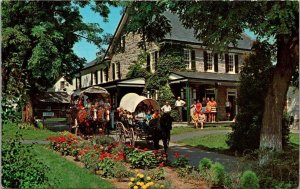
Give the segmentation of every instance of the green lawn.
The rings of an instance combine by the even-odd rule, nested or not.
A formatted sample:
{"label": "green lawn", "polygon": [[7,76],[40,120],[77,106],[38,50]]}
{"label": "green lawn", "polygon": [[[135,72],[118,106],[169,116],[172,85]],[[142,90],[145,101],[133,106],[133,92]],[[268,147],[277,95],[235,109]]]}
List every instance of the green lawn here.
{"label": "green lawn", "polygon": [[87,169],[81,168],[74,163],[67,160],[59,155],[44,147],[40,145],[34,145],[34,153],[36,153],[39,159],[43,161],[46,165],[50,167],[48,172],[49,182],[52,183],[53,188],[76,188],[80,189],[85,188],[95,188],[108,189],[115,188],[112,184],[105,180],[104,180],[92,173],[89,173]]}
{"label": "green lawn", "polygon": [[[214,151],[228,153],[229,147],[226,143],[227,135],[221,134],[210,134],[212,135],[208,135],[199,137],[195,137],[188,139],[183,140],[178,142],[179,143],[196,147],[210,151]],[[290,136],[290,143],[294,145],[296,145],[297,149],[299,146],[299,134],[293,133],[291,133]]]}
{"label": "green lawn", "polygon": [[291,133],[290,136],[290,143],[294,144],[299,146],[299,134],[297,133]]}
{"label": "green lawn", "polygon": [[8,124],[2,125],[2,138],[5,139],[14,138],[17,131],[22,135],[24,139],[31,140],[44,140],[49,137],[62,135],[61,134],[57,132],[53,132],[49,130],[45,129],[39,129],[32,127],[27,127],[22,129],[18,128],[19,127],[15,124],[12,123]]}
{"label": "green lawn", "polygon": [[206,135],[204,136],[191,138],[180,141],[177,143],[180,143],[196,147],[199,147],[204,149],[217,150],[228,150],[229,148],[225,141],[226,141],[227,135],[221,134],[213,134],[211,135]]}
{"label": "green lawn", "polygon": [[[195,131],[194,127],[186,126],[188,127],[176,127],[171,130],[171,135],[176,135],[184,133],[192,132],[196,132]],[[210,126],[208,127],[204,127],[204,131],[209,130],[231,130],[231,127],[225,126],[227,127],[223,126]]]}

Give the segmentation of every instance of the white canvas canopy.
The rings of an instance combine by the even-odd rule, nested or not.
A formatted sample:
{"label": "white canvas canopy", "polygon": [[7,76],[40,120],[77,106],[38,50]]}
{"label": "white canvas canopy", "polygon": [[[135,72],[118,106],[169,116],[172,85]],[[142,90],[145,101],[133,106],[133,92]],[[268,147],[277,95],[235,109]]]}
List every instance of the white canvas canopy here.
{"label": "white canvas canopy", "polygon": [[147,98],[143,96],[141,96],[135,93],[129,93],[125,95],[124,95],[120,102],[120,107],[121,107],[126,110],[130,112],[135,112],[137,106],[142,102],[149,106],[151,105],[154,109],[155,110],[160,110],[160,106],[159,106],[158,102],[152,99]]}

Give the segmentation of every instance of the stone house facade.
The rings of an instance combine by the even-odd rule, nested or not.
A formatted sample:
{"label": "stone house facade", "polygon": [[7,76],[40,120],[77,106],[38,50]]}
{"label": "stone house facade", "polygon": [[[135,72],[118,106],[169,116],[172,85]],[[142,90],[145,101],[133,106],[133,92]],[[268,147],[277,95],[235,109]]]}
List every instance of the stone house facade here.
{"label": "stone house facade", "polygon": [[[238,41],[237,46],[229,46],[228,51],[220,54],[216,54],[203,45],[203,43],[194,37],[193,30],[184,28],[182,24],[177,16],[168,12],[164,12],[165,16],[169,19],[172,27],[171,31],[162,41],[149,43],[146,49],[149,54],[147,58],[147,66],[153,74],[155,71],[155,66],[160,55],[160,47],[164,44],[182,46],[183,52],[183,60],[186,65],[187,72],[175,72],[170,75],[169,82],[171,88],[175,96],[179,96],[187,102],[184,121],[189,121],[189,108],[193,101],[197,99],[202,100],[203,97],[213,97],[217,100],[218,106],[218,111],[217,120],[226,120],[225,105],[226,98],[232,101],[232,120],[238,108],[236,105],[237,92],[237,87],[239,84],[239,75],[243,62],[243,56],[251,51],[252,44],[252,40],[243,33],[242,39]],[[141,40],[140,36],[131,34],[125,35],[122,32],[128,18],[126,11],[121,19],[109,46],[103,58],[99,61],[93,61],[87,65],[74,80],[77,89],[82,89],[94,85],[98,85],[107,89],[111,93],[113,108],[117,107],[121,99],[126,93],[133,92],[142,94],[145,83],[145,78],[126,79],[129,66],[135,63],[142,50],[138,45]],[[158,90],[153,93],[148,91],[146,95],[151,98],[157,98]]]}

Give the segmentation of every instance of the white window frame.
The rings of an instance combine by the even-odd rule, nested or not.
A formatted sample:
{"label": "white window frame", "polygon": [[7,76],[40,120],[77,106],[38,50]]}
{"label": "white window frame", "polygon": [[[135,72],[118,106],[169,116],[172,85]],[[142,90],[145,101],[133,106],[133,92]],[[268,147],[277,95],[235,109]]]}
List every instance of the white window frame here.
{"label": "white window frame", "polygon": [[[228,56],[228,73],[235,73],[235,54],[231,53],[229,53]],[[232,66],[230,66],[231,62],[230,64],[231,61],[231,57],[232,59]],[[229,69],[232,67],[232,70]]]}
{"label": "white window frame", "polygon": [[101,72],[102,70],[102,79],[103,83],[104,83],[108,82],[106,80],[106,71],[102,69]]}
{"label": "white window frame", "polygon": [[[215,72],[214,69],[214,54],[211,52],[207,52],[207,72]],[[209,69],[209,64],[211,63],[212,64],[211,67],[211,69]]]}
{"label": "white window frame", "polygon": [[93,79],[92,77],[92,81],[93,85],[97,85],[98,84],[97,81],[97,71],[96,71],[92,73]]}
{"label": "white window frame", "polygon": [[[183,60],[186,66],[186,70],[187,69],[191,70],[192,68],[191,69],[192,66],[191,61],[192,63],[191,58],[191,49],[184,49],[184,59]],[[188,63],[189,64],[186,63],[187,61]]]}
{"label": "white window frame", "polygon": [[155,68],[155,51],[151,52],[150,53],[150,72],[153,73],[156,71]]}
{"label": "white window frame", "polygon": [[117,65],[121,63],[115,63],[115,80],[118,80],[122,78],[119,78],[119,76],[120,70],[118,70],[119,66]]}

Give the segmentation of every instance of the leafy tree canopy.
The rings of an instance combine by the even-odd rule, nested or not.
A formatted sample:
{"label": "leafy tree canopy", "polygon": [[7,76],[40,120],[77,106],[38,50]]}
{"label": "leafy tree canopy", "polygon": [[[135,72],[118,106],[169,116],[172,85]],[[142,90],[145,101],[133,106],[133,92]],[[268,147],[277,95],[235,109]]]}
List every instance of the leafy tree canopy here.
{"label": "leafy tree canopy", "polygon": [[104,31],[97,23],[84,23],[79,11],[79,7],[91,6],[92,10],[99,13],[104,19],[108,19],[109,9],[110,5],[116,6],[116,2],[92,1],[79,1],[21,1],[17,2],[13,1],[6,1],[2,2],[2,58],[3,61],[2,66],[3,92],[6,94],[18,96],[20,94],[27,94],[27,91],[35,91],[45,89],[51,86],[59,77],[63,75],[69,78],[82,67],[85,60],[77,56],[72,49],[75,43],[79,41],[82,37],[100,47],[102,43],[101,33]]}

